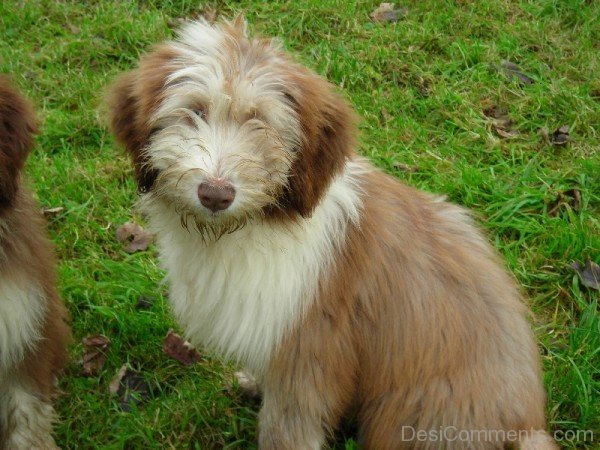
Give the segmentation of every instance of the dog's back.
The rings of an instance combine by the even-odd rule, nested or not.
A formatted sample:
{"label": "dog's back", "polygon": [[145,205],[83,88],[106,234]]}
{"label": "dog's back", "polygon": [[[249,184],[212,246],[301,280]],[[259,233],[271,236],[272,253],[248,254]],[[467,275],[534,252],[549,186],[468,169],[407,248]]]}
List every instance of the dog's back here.
{"label": "dog's back", "polygon": [[13,89],[6,77],[0,77],[0,448],[20,449],[41,448],[53,448],[55,444],[51,436],[51,426],[54,416],[51,401],[57,376],[66,361],[70,332],[65,322],[66,312],[57,292],[54,270],[55,264],[50,243],[45,236],[44,223],[40,211],[21,181],[21,171],[33,144],[33,135],[37,130],[35,117],[30,104]]}

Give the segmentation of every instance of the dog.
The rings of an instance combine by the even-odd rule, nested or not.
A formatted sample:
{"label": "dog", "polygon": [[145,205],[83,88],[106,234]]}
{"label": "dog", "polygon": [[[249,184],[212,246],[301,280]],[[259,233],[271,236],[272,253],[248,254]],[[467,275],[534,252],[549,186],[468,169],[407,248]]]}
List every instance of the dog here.
{"label": "dog", "polygon": [[33,144],[33,135],[37,131],[36,120],[31,106],[11,85],[7,77],[1,75],[0,80],[0,448],[9,450],[52,449],[57,448],[51,433],[55,414],[52,405],[57,377],[67,358],[67,347],[70,337],[66,311],[57,292],[55,276],[55,263],[50,243],[45,235],[45,225],[41,212],[22,182],[20,173]]}
{"label": "dog", "polygon": [[[262,395],[258,438],[260,449],[319,449],[342,423],[354,416],[360,445],[365,449],[493,448],[552,449],[556,444],[545,431],[545,395],[541,380],[540,357],[518,288],[465,210],[400,183],[356,154],[356,114],[328,82],[287,55],[276,41],[250,36],[243,18],[212,25],[200,20],[186,24],[173,41],[160,44],[143,56],[136,68],[121,75],[108,91],[107,106],[112,132],[132,159],[140,194],[139,205],[154,232],[170,290],[173,313],[192,341],[248,368],[240,380],[245,383],[255,378]],[[487,438],[461,440],[461,433],[476,430],[497,432]],[[453,436],[434,436],[441,430],[454,430]]]}

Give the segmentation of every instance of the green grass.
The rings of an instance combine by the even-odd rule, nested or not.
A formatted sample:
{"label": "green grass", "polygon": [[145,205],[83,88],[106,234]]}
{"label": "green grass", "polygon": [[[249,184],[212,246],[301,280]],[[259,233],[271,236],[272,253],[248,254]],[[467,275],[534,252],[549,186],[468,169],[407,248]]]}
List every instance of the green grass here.
{"label": "green grass", "polygon": [[[338,84],[362,116],[360,152],[405,182],[429,191],[445,194],[453,201],[473,209],[527,294],[536,317],[533,324],[542,352],[548,398],[549,427],[553,430],[593,430],[596,440],[563,442],[566,448],[597,448],[600,437],[600,323],[598,292],[583,288],[568,263],[589,258],[600,263],[600,20],[600,2],[578,0],[405,1],[409,14],[396,24],[374,24],[367,16],[380,2],[298,1],[228,1],[212,3],[225,17],[244,12],[255,31],[280,37],[299,59]],[[161,352],[162,339],[173,324],[153,251],[128,256],[114,238],[116,226],[130,219],[136,197],[130,164],[97,119],[103,89],[118,72],[133,66],[141,53],[153,43],[171,36],[169,24],[179,17],[193,17],[201,8],[196,1],[94,1],[6,0],[0,3],[0,72],[11,72],[17,84],[34,100],[45,126],[26,170],[43,207],[63,206],[66,210],[50,221],[49,229],[60,258],[60,289],[73,317],[75,340],[72,361],[61,383],[63,394],[56,405],[62,421],[56,427],[57,442],[69,449],[255,448],[257,408],[243,400],[237,389],[228,387],[233,369],[208,355],[192,368],[183,368]],[[108,382],[125,362],[159,385],[156,397],[130,413],[123,413],[108,392]],[[107,362],[98,377],[85,378],[80,375],[81,337],[102,332],[112,340]],[[482,111],[494,105],[507,109],[518,135],[511,139],[500,138]],[[536,83],[523,86],[497,70],[503,58],[516,63]],[[548,144],[541,134],[569,124],[571,143],[560,147]],[[548,214],[558,194],[577,188],[583,201],[578,209],[566,200],[555,215]],[[149,311],[134,308],[140,295],[157,299]],[[355,448],[350,441],[337,448]]]}

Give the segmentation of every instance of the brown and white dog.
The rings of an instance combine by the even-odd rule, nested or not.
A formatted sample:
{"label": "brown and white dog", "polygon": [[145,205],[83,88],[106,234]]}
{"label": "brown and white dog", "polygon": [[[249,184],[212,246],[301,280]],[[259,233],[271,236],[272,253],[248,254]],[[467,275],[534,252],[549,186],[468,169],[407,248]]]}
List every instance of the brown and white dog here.
{"label": "brown and white dog", "polygon": [[[555,448],[545,431],[544,397],[538,352],[517,287],[465,210],[402,184],[355,154],[355,114],[329,83],[287,56],[276,42],[249,37],[242,20],[213,26],[201,21],[185,25],[175,41],[159,45],[140,60],[139,67],[121,77],[111,89],[108,102],[113,132],[131,155],[142,195],[140,204],[157,236],[162,262],[167,271],[173,312],[192,340],[246,366],[258,382],[264,398],[259,419],[261,449],[319,449],[346,416],[357,417],[360,444],[367,449],[436,448],[503,448],[508,442],[522,448]],[[480,431],[478,435],[464,440],[466,431]]]}
{"label": "brown and white dog", "polygon": [[36,124],[31,106],[10,85],[7,77],[0,77],[0,449],[52,449],[57,448],[51,435],[54,412],[51,402],[55,389],[56,376],[65,363],[70,332],[65,322],[66,312],[57,292],[54,269],[55,263],[50,244],[45,235],[45,225],[39,209],[22,183],[20,173],[28,154],[32,147]]}

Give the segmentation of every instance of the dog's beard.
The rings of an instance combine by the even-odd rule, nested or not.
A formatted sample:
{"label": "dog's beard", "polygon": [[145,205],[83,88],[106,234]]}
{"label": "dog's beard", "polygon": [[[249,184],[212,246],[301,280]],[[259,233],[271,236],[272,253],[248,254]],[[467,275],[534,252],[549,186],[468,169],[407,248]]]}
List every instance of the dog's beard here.
{"label": "dog's beard", "polygon": [[190,169],[182,171],[174,168],[169,168],[160,172],[151,191],[142,199],[143,209],[147,211],[159,205],[161,210],[166,207],[178,216],[181,227],[190,232],[197,232],[205,242],[215,241],[242,228],[252,221],[256,222],[264,219],[267,211],[271,211],[280,208],[279,202],[284,188],[283,184],[275,183],[263,178],[252,179],[254,188],[244,190],[245,200],[243,206],[236,207],[234,211],[227,210],[215,213],[206,211],[189,199],[189,192],[193,190],[194,182],[188,183],[187,178],[201,169]]}

